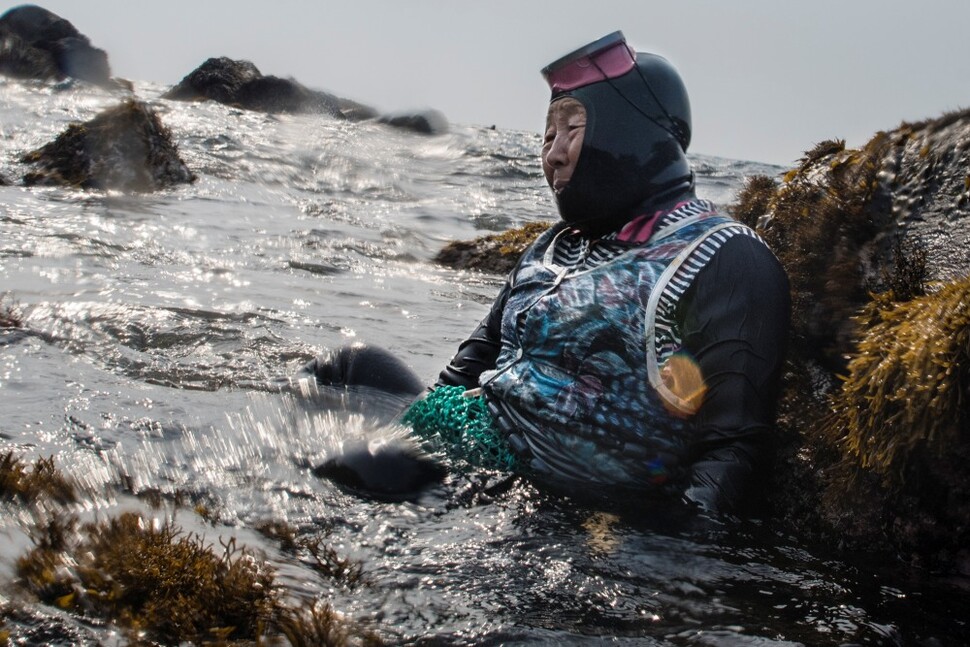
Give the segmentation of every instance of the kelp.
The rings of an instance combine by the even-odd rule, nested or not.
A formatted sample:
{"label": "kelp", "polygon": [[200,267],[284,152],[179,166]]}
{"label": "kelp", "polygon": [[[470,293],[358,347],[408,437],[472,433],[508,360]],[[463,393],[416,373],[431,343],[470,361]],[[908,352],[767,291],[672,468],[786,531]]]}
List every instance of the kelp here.
{"label": "kelp", "polygon": [[841,389],[833,395],[833,415],[827,420],[826,432],[861,468],[875,472],[891,487],[901,487],[913,459],[922,456],[940,458],[958,441],[968,422],[968,388],[970,384],[970,282],[969,278],[941,286],[937,292],[903,302],[894,301],[891,291],[873,300],[856,319],[864,331]]}
{"label": "kelp", "polygon": [[835,369],[841,369],[845,354],[851,349],[851,316],[867,302],[872,282],[862,258],[864,250],[891,225],[892,213],[881,208],[876,198],[879,187],[878,177],[885,148],[885,137],[877,136],[861,150],[846,150],[842,140],[821,142],[805,154],[798,166],[787,173],[772,194],[766,182],[758,180],[734,209],[743,216],[757,210],[768,213],[755,225],[787,271],[791,285],[793,318],[793,350]]}
{"label": "kelp", "polygon": [[757,228],[762,218],[768,215],[771,209],[772,202],[775,197],[778,183],[775,179],[769,176],[759,174],[747,178],[738,194],[736,203],[730,207],[732,217],[752,228]]}
{"label": "kelp", "polygon": [[883,269],[882,276],[882,285],[888,294],[887,298],[896,302],[908,301],[917,297],[924,296],[927,292],[928,273],[927,262],[927,253],[925,249],[917,244],[904,240],[902,236],[897,235],[894,241],[891,266]]}
{"label": "kelp", "polygon": [[378,635],[371,631],[348,623],[341,618],[330,605],[322,601],[304,602],[300,607],[291,608],[277,620],[279,630],[292,647],[305,647],[338,646],[357,644],[368,647],[383,644]]}
{"label": "kelp", "polygon": [[84,526],[78,541],[68,527],[49,527],[32,551],[17,561],[18,574],[43,601],[63,608],[80,610],[111,620],[133,631],[146,631],[156,639],[168,643],[234,638],[255,638],[280,611],[280,594],[271,569],[247,552],[237,548],[234,539],[223,543],[221,555],[201,538],[184,533],[170,521],[159,525],[132,512],[113,519]]}
{"label": "kelp", "polygon": [[[936,150],[920,150],[913,159],[914,128],[940,129],[959,120],[946,115],[941,124],[929,122],[875,135],[862,149],[846,149],[843,139],[818,143],[792,169],[778,177],[754,176],[745,183],[731,212],[763,236],[790,276],[793,308],[792,330],[778,413],[777,461],[771,475],[770,508],[793,532],[867,551],[889,551],[915,563],[946,565],[966,542],[970,506],[967,502],[969,445],[959,432],[968,424],[966,410],[967,384],[966,281],[930,287],[930,277],[939,273],[940,253],[933,257],[924,231],[917,230],[922,200],[943,190],[939,176],[948,170],[931,166]],[[940,146],[961,146],[943,137]],[[960,215],[954,205],[948,217]]]}
{"label": "kelp", "polygon": [[285,599],[285,590],[276,582],[274,569],[250,550],[238,547],[234,538],[219,541],[218,548],[200,536],[184,532],[170,520],[160,521],[131,512],[104,521],[83,525],[79,531],[76,519],[54,520],[34,531],[34,549],[17,560],[17,573],[24,585],[44,602],[66,610],[106,619],[124,628],[131,636],[144,635],[164,644],[254,641],[283,636],[295,645],[379,644],[377,634],[343,617],[321,600],[292,604]]}
{"label": "kelp", "polygon": [[256,529],[266,537],[278,542],[281,550],[295,556],[308,558],[310,567],[316,572],[329,579],[350,587],[357,586],[365,581],[363,565],[360,561],[343,557],[320,537],[300,535],[298,529],[286,523],[275,521],[268,521],[258,525]]}
{"label": "kelp", "polygon": [[[325,600],[293,601],[276,579],[274,568],[255,552],[237,545],[235,538],[219,539],[216,545],[199,535],[185,532],[171,519],[159,519],[132,512],[85,525],[62,504],[77,502],[78,489],[56,469],[52,458],[39,458],[32,467],[10,452],[0,456],[0,498],[15,502],[46,502],[29,531],[34,547],[15,562],[18,584],[43,602],[72,613],[104,619],[119,626],[132,643],[199,644],[277,643],[285,637],[293,645],[380,644],[378,633],[337,613]],[[280,541],[281,547],[307,556],[318,572],[330,579],[351,586],[364,581],[361,563],[342,557],[320,537],[301,537],[288,525],[268,523],[261,532]],[[16,639],[15,630],[5,629],[0,608],[0,644]]]}
{"label": "kelp", "polygon": [[45,458],[38,458],[30,469],[11,450],[0,456],[0,498],[25,502],[33,502],[43,498],[60,503],[69,503],[77,500],[77,493],[75,485],[55,468],[53,457]]}

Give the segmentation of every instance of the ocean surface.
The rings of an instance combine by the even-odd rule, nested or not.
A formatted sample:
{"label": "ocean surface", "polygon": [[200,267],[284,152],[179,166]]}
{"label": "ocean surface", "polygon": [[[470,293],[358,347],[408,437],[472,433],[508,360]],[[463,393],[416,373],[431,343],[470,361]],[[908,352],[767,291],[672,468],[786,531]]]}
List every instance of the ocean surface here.
{"label": "ocean surface", "polygon": [[[432,257],[447,243],[555,217],[538,161],[539,135],[453,124],[449,135],[422,136],[372,123],[347,123],[320,116],[258,114],[211,103],[189,104],[158,99],[166,87],[137,82],[136,94],[156,107],[197,182],[146,195],[17,186],[25,170],[17,158],[123,98],[92,86],[22,83],[0,78],[0,173],[12,186],[0,186],[0,293],[24,319],[23,331],[0,331],[0,454],[10,450],[27,460],[48,456],[89,492],[75,511],[85,519],[107,519],[131,508],[163,517],[135,495],[155,491],[205,506],[209,521],[196,518],[191,506],[178,512],[178,524],[213,541],[230,537],[264,555],[294,598],[327,599],[343,614],[370,622],[391,643],[478,644],[795,645],[962,645],[970,642],[970,594],[948,579],[890,563],[872,564],[838,555],[834,546],[809,545],[759,520],[710,525],[675,522],[656,509],[620,516],[516,482],[495,484],[494,474],[455,474],[417,503],[377,503],[356,498],[313,476],[311,468],[360,439],[378,443],[403,433],[396,425],[339,395],[315,393],[290,379],[313,355],[356,342],[388,347],[429,382],[485,313],[503,277],[437,267]],[[82,644],[116,644],[118,633],[31,600],[13,586],[15,559],[29,549],[29,516],[14,503],[0,505],[0,600],[17,601],[30,612],[6,623],[14,638],[45,622],[71,628]],[[304,536],[320,538],[363,567],[367,584],[352,588],[333,581],[255,530],[267,522],[287,523]],[[781,173],[777,166],[694,155],[700,196],[729,205],[747,175]]]}

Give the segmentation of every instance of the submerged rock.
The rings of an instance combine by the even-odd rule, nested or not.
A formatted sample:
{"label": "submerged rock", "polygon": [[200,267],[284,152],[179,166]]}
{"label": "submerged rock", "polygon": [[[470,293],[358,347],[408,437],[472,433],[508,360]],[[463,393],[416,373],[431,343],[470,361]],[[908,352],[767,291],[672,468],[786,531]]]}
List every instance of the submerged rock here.
{"label": "submerged rock", "polygon": [[60,80],[66,77],[76,78],[102,85],[112,85],[109,62],[105,51],[92,46],[88,37],[82,34],[68,21],[47,10],[35,5],[23,5],[10,9],[0,17],[0,73],[13,77],[42,80]]}
{"label": "submerged rock", "polygon": [[253,63],[222,57],[208,59],[162,96],[168,99],[186,101],[210,100],[251,110],[272,113],[323,113],[339,118],[361,120],[375,117],[378,113],[370,107],[323,92],[309,89],[295,80],[263,75]]}
{"label": "submerged rock", "polygon": [[73,124],[52,142],[24,156],[21,160],[38,168],[25,174],[24,185],[64,185],[85,188],[148,192],[175,184],[193,182],[195,177],[178,155],[177,147],[156,113],[144,103],[129,99],[118,106],[104,111],[85,124]]}
{"label": "submerged rock", "polygon": [[383,115],[378,118],[378,122],[399,128],[423,134],[435,135],[447,133],[449,126],[446,118],[440,111],[429,109],[415,112],[402,112]]}
{"label": "submerged rock", "polygon": [[779,181],[765,177],[753,178],[740,194],[734,216],[758,229],[787,269],[792,284],[793,331],[779,419],[781,448],[771,493],[774,511],[791,529],[850,548],[891,551],[917,563],[949,567],[967,560],[970,534],[970,439],[966,436],[970,415],[970,173],[970,112],[966,111],[876,134],[861,150],[846,149],[841,141],[821,143]]}

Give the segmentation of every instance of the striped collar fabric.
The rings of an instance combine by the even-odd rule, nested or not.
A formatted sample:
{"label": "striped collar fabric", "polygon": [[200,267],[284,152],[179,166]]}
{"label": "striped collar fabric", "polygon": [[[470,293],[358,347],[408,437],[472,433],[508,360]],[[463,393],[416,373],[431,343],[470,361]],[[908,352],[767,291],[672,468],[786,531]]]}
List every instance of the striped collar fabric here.
{"label": "striped collar fabric", "polygon": [[716,212],[716,207],[707,200],[694,199],[681,202],[669,209],[643,214],[633,219],[618,231],[612,232],[597,240],[591,240],[583,235],[577,230],[568,230],[558,237],[554,244],[552,261],[555,265],[575,271],[593,268],[610,261],[618,255],[633,247],[647,242],[657,231],[665,229],[686,218],[709,212]]}

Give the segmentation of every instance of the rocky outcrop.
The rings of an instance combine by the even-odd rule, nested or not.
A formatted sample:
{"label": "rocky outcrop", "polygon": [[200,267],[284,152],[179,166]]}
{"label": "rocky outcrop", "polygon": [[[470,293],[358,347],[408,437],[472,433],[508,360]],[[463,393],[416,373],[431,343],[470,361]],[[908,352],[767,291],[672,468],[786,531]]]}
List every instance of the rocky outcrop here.
{"label": "rocky outcrop", "polygon": [[272,113],[323,113],[339,118],[358,120],[373,118],[378,113],[370,107],[323,92],[309,89],[295,80],[263,75],[253,63],[221,57],[207,60],[166,93],[163,98],[185,101],[209,100],[250,110]]}
{"label": "rocky outcrop", "polygon": [[229,104],[234,103],[236,94],[245,83],[263,76],[253,63],[244,60],[238,61],[224,57],[208,59],[162,96],[167,99],[186,101],[212,100],[221,103]]}
{"label": "rocky outcrop", "polygon": [[372,107],[322,91],[309,89],[295,80],[263,75],[254,64],[248,61],[220,57],[207,60],[164,94],[162,98],[184,101],[211,100],[249,110],[270,113],[318,113],[352,121],[375,119],[388,125],[423,134],[442,134],[448,131],[448,121],[442,113],[434,110],[395,113],[378,116],[378,112]]}
{"label": "rocky outcrop", "polygon": [[40,7],[33,5],[22,5],[9,10],[0,17],[0,73],[17,78],[44,80],[61,80],[67,77],[75,78],[106,86],[114,85],[111,78],[107,54],[102,50],[92,46],[89,39],[78,31],[70,22]]}
{"label": "rocky outcrop", "polygon": [[782,441],[771,496],[775,515],[795,531],[859,550],[883,549],[918,563],[970,571],[970,412],[970,124],[970,112],[961,112],[877,134],[861,149],[846,149],[843,142],[823,142],[807,153],[800,165],[779,179],[755,177],[741,193],[733,214],[758,229],[787,269],[792,284],[793,332],[779,422]]}
{"label": "rocky outcrop", "polygon": [[196,178],[181,159],[171,135],[151,108],[142,102],[129,100],[116,107],[104,111],[87,123],[73,124],[52,142],[24,156],[21,161],[37,168],[24,176],[24,185],[63,185],[91,189],[109,189],[139,192],[149,192],[179,183],[191,182]]}
{"label": "rocky outcrop", "polygon": [[437,110],[428,109],[414,112],[401,112],[382,115],[377,119],[380,123],[422,134],[435,135],[447,133],[449,126],[445,116]]}

